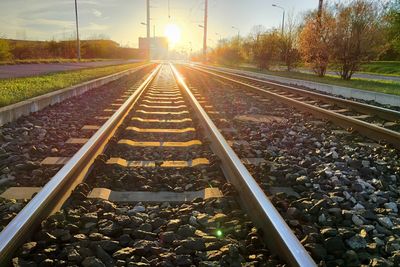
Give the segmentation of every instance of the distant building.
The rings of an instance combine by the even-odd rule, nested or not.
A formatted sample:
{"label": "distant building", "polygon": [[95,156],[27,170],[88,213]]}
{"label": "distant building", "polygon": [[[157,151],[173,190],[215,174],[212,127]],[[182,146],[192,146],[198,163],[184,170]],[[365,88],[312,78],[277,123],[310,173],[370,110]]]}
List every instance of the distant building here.
{"label": "distant building", "polygon": [[157,37],[145,38],[139,37],[139,49],[143,51],[147,51],[148,47],[148,43],[150,39],[150,51],[151,59],[156,60],[163,60],[168,58],[168,39],[165,37]]}

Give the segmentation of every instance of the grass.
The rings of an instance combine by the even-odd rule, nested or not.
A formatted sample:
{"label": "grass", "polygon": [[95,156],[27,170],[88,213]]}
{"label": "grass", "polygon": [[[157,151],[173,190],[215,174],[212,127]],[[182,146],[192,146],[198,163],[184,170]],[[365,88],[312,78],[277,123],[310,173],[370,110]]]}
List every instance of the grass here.
{"label": "grass", "polygon": [[280,71],[274,71],[260,70],[256,68],[248,67],[240,67],[239,69],[262,73],[270,75],[285,77],[290,78],[310,81],[340,86],[354,88],[364,90],[377,92],[396,95],[400,95],[400,82],[377,80],[373,80],[358,78],[354,78],[349,81],[343,80],[336,76],[332,76],[328,75],[324,77],[318,77],[313,74],[296,72]]}
{"label": "grass", "polygon": [[6,106],[12,104],[25,100],[54,91],[74,85],[90,80],[115,73],[135,67],[136,67],[144,63],[133,63],[131,64],[126,64],[103,67],[61,72],[45,75],[21,78],[3,79],[0,80],[0,107]]}
{"label": "grass", "polygon": [[[77,59],[56,58],[41,58],[43,59],[38,58],[40,59],[24,59],[16,60],[4,61],[0,61],[0,65],[7,65],[26,64],[35,64],[56,63],[78,63]],[[81,62],[87,62],[104,61],[119,60],[117,59],[107,59],[97,58],[94,58],[90,59],[81,59],[80,63]]]}
{"label": "grass", "polygon": [[374,61],[362,65],[360,71],[368,73],[379,74],[400,76],[400,61]]}

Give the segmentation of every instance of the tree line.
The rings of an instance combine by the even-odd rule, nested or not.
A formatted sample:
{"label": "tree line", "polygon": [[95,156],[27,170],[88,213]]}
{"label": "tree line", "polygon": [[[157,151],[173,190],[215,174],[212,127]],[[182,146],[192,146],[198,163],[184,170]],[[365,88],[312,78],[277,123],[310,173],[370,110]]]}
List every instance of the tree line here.
{"label": "tree line", "polygon": [[[22,40],[0,39],[0,61],[6,61],[32,59],[53,59],[57,58],[72,59],[77,57],[76,41],[72,40],[62,41],[28,41]],[[129,59],[136,58],[134,59],[145,58],[143,52],[138,49],[122,47],[116,42],[111,40],[81,40],[81,54],[84,59],[100,58],[105,59]]]}
{"label": "tree line", "polygon": [[274,66],[284,65],[289,72],[299,64],[309,67],[319,76],[323,77],[326,73],[328,67],[334,70],[345,80],[350,80],[353,74],[359,69],[361,64],[373,60],[400,60],[400,0],[394,0],[383,3],[379,1],[367,0],[350,0],[345,2],[325,3],[321,13],[315,10],[306,13],[299,22],[290,16],[282,32],[277,29],[266,30],[263,26],[255,26],[249,35],[244,38],[237,37],[221,40],[215,49],[208,54],[208,61],[228,65],[235,65],[243,63],[249,63],[257,65],[261,69],[269,69]]}

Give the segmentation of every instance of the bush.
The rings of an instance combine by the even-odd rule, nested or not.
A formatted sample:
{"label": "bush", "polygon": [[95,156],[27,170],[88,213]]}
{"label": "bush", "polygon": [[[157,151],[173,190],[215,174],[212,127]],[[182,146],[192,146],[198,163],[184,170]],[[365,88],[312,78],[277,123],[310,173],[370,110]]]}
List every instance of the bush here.
{"label": "bush", "polygon": [[10,47],[8,41],[0,39],[0,61],[4,61],[11,60],[12,58],[12,54],[10,52]]}

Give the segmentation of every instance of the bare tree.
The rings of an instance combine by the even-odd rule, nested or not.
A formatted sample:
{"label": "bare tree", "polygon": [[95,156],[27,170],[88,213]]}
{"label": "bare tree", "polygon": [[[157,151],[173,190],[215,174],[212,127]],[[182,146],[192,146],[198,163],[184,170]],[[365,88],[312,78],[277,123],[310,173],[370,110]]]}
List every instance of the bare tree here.
{"label": "bare tree", "polygon": [[376,3],[370,0],[354,0],[349,5],[339,4],[336,5],[336,18],[331,50],[331,59],[342,79],[346,80],[350,80],[352,76],[359,68],[361,63],[373,59],[376,55],[378,44],[384,38],[380,38],[381,31],[380,24],[380,15],[379,8]]}
{"label": "bare tree", "polygon": [[297,45],[299,33],[299,27],[297,22],[293,15],[293,13],[289,13],[285,26],[284,32],[281,38],[281,49],[282,59],[286,66],[288,71],[292,71],[291,70],[295,64],[299,59],[299,52],[297,48]]}
{"label": "bare tree", "polygon": [[276,63],[279,59],[280,54],[281,50],[281,37],[279,32],[275,30],[270,32],[265,33],[259,37],[259,40],[254,44],[253,49],[254,61],[260,69],[269,69],[272,64]]}

